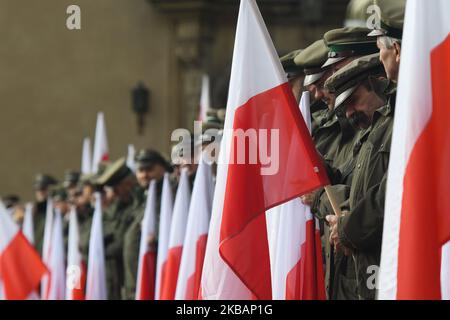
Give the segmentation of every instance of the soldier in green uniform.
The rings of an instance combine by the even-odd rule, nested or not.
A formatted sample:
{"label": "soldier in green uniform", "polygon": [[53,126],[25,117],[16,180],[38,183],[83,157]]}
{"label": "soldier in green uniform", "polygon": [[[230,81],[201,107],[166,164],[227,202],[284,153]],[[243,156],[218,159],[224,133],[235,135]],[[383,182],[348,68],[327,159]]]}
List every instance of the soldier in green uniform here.
{"label": "soldier in green uniform", "polygon": [[360,130],[360,149],[356,157],[356,165],[351,182],[349,198],[342,205],[343,215],[339,217],[332,215],[326,217],[332,230],[330,238],[333,245],[347,254],[347,263],[354,265],[357,298],[366,299],[374,298],[375,290],[367,285],[368,273],[368,267],[379,261],[379,252],[381,244],[381,231],[371,227],[374,220],[381,219],[383,210],[385,177],[389,159],[390,139],[392,131],[393,110],[390,105],[386,103],[386,97],[383,93],[387,89],[386,80],[379,77],[385,73],[379,61],[379,54],[374,54],[356,60],[336,73],[326,84],[336,92],[336,108],[344,108],[346,115],[354,127]]}
{"label": "soldier in green uniform", "polygon": [[[125,233],[124,240],[123,260],[124,262],[124,289],[121,297],[128,300],[135,299],[135,295],[137,279],[139,252],[141,233],[141,223],[144,215],[148,190],[151,180],[157,181],[157,204],[156,209],[157,215],[156,224],[158,227],[159,221],[159,213],[160,199],[164,174],[170,170],[170,166],[167,161],[163,158],[161,154],[154,150],[142,149],[135,155],[136,171],[135,175],[139,184],[136,189],[137,199],[136,205],[134,211],[134,219]],[[148,239],[150,245],[156,249],[157,234]]]}
{"label": "soldier in green uniform", "polygon": [[[328,70],[316,84],[315,93],[319,92],[319,96],[326,100],[328,107],[327,112],[314,133],[314,139],[318,150],[328,165],[340,169],[340,179],[330,181],[338,186],[333,187],[337,199],[343,201],[348,198],[349,189],[351,182],[351,174],[355,165],[354,154],[358,148],[357,142],[359,137],[349,123],[344,114],[334,107],[335,103],[335,96],[323,85],[330,76],[365,52],[377,52],[376,43],[367,35],[368,29],[364,28],[339,28],[327,32],[324,36],[324,42],[328,48],[324,62],[323,67]],[[326,266],[326,286],[329,299],[353,299],[357,295],[343,295],[333,290],[335,281],[349,283],[353,280],[354,276],[350,275],[350,281],[346,281],[346,277],[335,279],[335,266],[343,264],[347,268],[346,258],[342,257],[340,253],[334,254],[329,242],[329,230],[326,223],[323,227],[324,237],[324,246]],[[310,205],[313,213],[318,217],[320,222],[325,223],[325,215],[332,213],[323,210],[327,206],[322,206],[321,201],[329,202],[323,190],[302,197],[303,202]],[[356,287],[351,283],[348,287]],[[353,269],[353,264],[347,267]],[[350,270],[349,274],[355,273]],[[355,291],[352,289],[344,291]]]}
{"label": "soldier in green uniform", "polygon": [[94,208],[91,204],[91,199],[93,195],[95,188],[94,184],[95,178],[93,175],[82,175],[79,180],[75,188],[73,196],[73,200],[72,204],[74,205],[76,210],[79,227],[79,232],[80,236],[79,241],[80,251],[83,257],[83,261],[87,264],[88,256],[89,240]]}
{"label": "soldier in green uniform", "polygon": [[47,200],[50,195],[51,187],[57,184],[57,180],[51,176],[46,174],[38,174],[35,179],[34,183],[35,195],[35,202],[33,208],[33,220],[35,247],[39,254],[42,254],[42,249],[44,233],[46,215],[47,205]]}
{"label": "soldier in green uniform", "polygon": [[386,72],[388,79],[396,83],[398,79],[398,74],[400,63],[401,43],[406,0],[377,0],[373,2],[380,7],[381,16],[380,17],[380,26],[368,34],[369,37],[377,37],[377,44],[380,51],[380,57]]}
{"label": "soldier in green uniform", "polygon": [[114,196],[109,206],[104,209],[103,218],[104,243],[105,247],[105,262],[108,300],[120,300],[122,288],[124,283],[123,256],[123,244],[125,232],[134,219],[135,200],[133,192],[136,185],[136,180],[131,170],[127,167],[125,158],[121,158],[108,166],[103,174],[99,176],[96,182],[100,187],[109,188]]}
{"label": "soldier in green uniform", "polygon": [[62,214],[63,231],[64,247],[67,253],[68,244],[69,222],[69,211],[68,194],[66,189],[62,186],[57,186],[52,192],[51,196],[54,204],[55,214]]}
{"label": "soldier in green uniform", "polygon": [[299,49],[295,50],[280,58],[280,61],[286,74],[294,96],[298,104],[300,101],[301,96],[303,89],[303,83],[305,75],[303,70],[303,66],[295,63],[295,57],[303,50]]}
{"label": "soldier in green uniform", "polygon": [[74,202],[75,193],[77,190],[78,183],[80,178],[80,172],[73,170],[68,170],[64,173],[64,177],[62,185],[66,190],[68,197],[68,201],[70,202]]}
{"label": "soldier in green uniform", "polygon": [[[343,216],[338,219],[329,218],[334,226],[332,238],[336,242],[351,249],[355,265],[358,297],[362,299],[373,299],[375,295],[374,280],[368,281],[374,271],[369,269],[379,265],[383,222],[386,175],[389,156],[398,72],[399,68],[402,31],[405,4],[405,0],[393,1],[378,0],[373,3],[380,5],[381,19],[381,27],[373,31],[368,35],[378,37],[378,46],[380,50],[380,57],[389,80],[377,81],[372,81],[372,85],[381,98],[387,100],[387,104],[383,107],[376,110],[371,119],[371,126],[361,136],[362,147],[357,159],[357,165],[351,188],[349,199],[344,207],[351,211],[345,211]],[[364,124],[370,116],[370,112],[364,110],[368,116],[356,117],[353,109],[352,117],[356,119],[362,118]],[[356,125],[359,121],[353,121]]]}
{"label": "soldier in green uniform", "polygon": [[323,40],[321,39],[316,41],[300,53],[295,58],[295,63],[304,67],[305,78],[304,81],[304,87],[310,92],[311,102],[310,107],[311,111],[312,129],[312,135],[318,150],[321,154],[324,154],[324,150],[328,148],[328,144],[325,140],[325,137],[334,137],[336,133],[332,133],[333,129],[328,129],[329,125],[324,127],[324,124],[328,122],[328,120],[334,118],[334,114],[331,109],[328,109],[326,92],[323,89],[323,83],[331,74],[331,67],[321,68],[328,56],[328,49]]}

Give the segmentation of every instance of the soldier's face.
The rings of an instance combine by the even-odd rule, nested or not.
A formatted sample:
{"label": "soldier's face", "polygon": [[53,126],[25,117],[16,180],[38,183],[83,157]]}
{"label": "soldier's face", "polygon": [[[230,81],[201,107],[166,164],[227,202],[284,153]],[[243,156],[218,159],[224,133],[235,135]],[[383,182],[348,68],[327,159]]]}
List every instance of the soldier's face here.
{"label": "soldier's face", "polygon": [[113,187],[114,195],[118,197],[121,201],[125,202],[129,202],[131,200],[133,187],[135,186],[135,181],[129,177],[127,177],[117,185]]}
{"label": "soldier's face", "polygon": [[136,177],[139,184],[142,188],[148,188],[149,185],[151,180],[159,180],[163,178],[165,172],[165,168],[162,165],[158,164],[154,164],[149,166],[143,167],[138,167],[136,171]]}
{"label": "soldier's face", "polygon": [[42,189],[40,190],[36,190],[35,193],[35,197],[37,202],[41,202],[46,200],[48,196],[48,189]]}
{"label": "soldier's face", "polygon": [[67,213],[69,211],[69,207],[67,201],[55,201],[54,204],[55,208],[59,210],[63,215]]}
{"label": "soldier's face", "polygon": [[356,129],[366,129],[371,125],[374,112],[383,105],[383,101],[372,91],[370,91],[361,84],[355,91],[347,100],[345,103],[346,112],[346,116],[349,120],[350,124]]}
{"label": "soldier's face", "polygon": [[400,63],[400,46],[397,42],[393,43],[392,48],[387,48],[381,40],[381,38],[378,38],[377,45],[380,50],[380,60],[382,63],[386,72],[388,79],[396,82],[398,78],[399,67]]}
{"label": "soldier's face", "polygon": [[330,92],[326,89],[325,89],[324,85],[327,79],[331,76],[333,70],[329,69],[328,69],[319,80],[318,80],[313,84],[307,87],[310,92],[311,96],[315,97],[314,98],[314,101],[319,101],[321,100],[325,102],[330,110],[334,107],[334,95],[330,94]]}

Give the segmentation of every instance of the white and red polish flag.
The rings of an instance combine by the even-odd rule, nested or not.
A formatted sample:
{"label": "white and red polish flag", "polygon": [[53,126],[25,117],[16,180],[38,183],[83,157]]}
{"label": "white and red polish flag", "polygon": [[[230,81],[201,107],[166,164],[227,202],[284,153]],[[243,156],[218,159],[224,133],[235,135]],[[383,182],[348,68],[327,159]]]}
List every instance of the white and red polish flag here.
{"label": "white and red polish flag", "polygon": [[[255,1],[251,0],[242,0],[238,19],[224,134],[222,142],[210,228],[202,278],[202,299],[271,299],[272,295],[270,262],[265,215],[266,210],[313,190],[328,183],[327,177],[288,83],[276,52]],[[245,150],[239,149],[234,136],[243,131],[259,137],[258,145],[245,143]],[[244,165],[238,156],[247,155]],[[266,155],[270,149],[271,156]]]}
{"label": "white and red polish flag", "polygon": [[65,276],[66,272],[65,263],[65,253],[63,233],[62,214],[59,210],[56,210],[54,217],[54,222],[52,230],[52,243],[51,247],[48,267],[51,275],[48,285],[47,295],[43,297],[46,300],[64,300],[65,298],[66,285]]}
{"label": "white and red polish flag", "polygon": [[46,267],[39,255],[20,230],[19,228],[6,212],[3,205],[0,202],[0,295],[2,299],[9,300],[23,300],[28,298],[35,293],[44,274],[48,272]]}
{"label": "white and red polish flag", "polygon": [[[273,285],[273,299],[288,300],[322,300],[326,299],[321,247],[320,230],[318,230],[316,220],[312,214],[309,206],[303,204],[300,199],[296,198],[280,206],[279,221],[274,263],[272,264],[274,268]],[[300,108],[304,119],[309,130],[311,130],[311,124],[309,100],[309,92],[304,92],[301,99]]]}
{"label": "white and red polish flag", "polygon": [[205,74],[205,75],[202,76],[202,83],[200,101],[200,108],[198,118],[199,121],[205,121],[207,117],[207,110],[211,108],[211,97],[210,84],[210,80],[209,76]]}
{"label": "white and red polish flag", "polygon": [[[34,247],[34,234],[33,213],[33,204],[31,203],[27,203],[25,207],[25,211],[24,220],[22,226],[22,232],[30,244]],[[30,300],[39,300],[40,296],[39,298],[38,290],[35,290],[29,295],[27,299]]]}
{"label": "white and red polish flag", "polygon": [[134,146],[133,144],[129,144],[128,147],[127,158],[126,163],[129,168],[134,172],[135,172],[136,168],[135,159],[135,155],[136,151]]}
{"label": "white and red polish flag", "polygon": [[430,1],[408,0],[406,7],[396,107],[388,175],[380,272],[378,282],[378,299],[449,299],[450,284],[446,276],[450,267],[448,263],[448,244],[450,240],[450,132],[448,125],[450,110],[448,103],[448,95],[450,91],[450,2],[446,0],[434,0]]}
{"label": "white and red polish flag", "polygon": [[86,300],[107,300],[106,280],[104,247],[102,221],[102,212],[101,195],[98,193],[94,194],[96,198],[95,209],[91,228],[89,246],[88,267],[86,285]]}
{"label": "white and red polish flag", "polygon": [[[42,260],[48,268],[50,264],[50,258],[52,242],[52,233],[54,222],[54,211],[53,202],[51,198],[47,199],[46,215],[44,229],[43,241],[42,248]],[[49,267],[49,272],[42,277],[41,286],[41,299],[45,299],[48,295],[49,286],[49,282],[51,277],[51,271]]]}
{"label": "white and red polish flag", "polygon": [[151,238],[156,237],[156,208],[157,202],[156,181],[152,180],[149,186],[144,216],[142,221],[140,245],[138,265],[138,272],[136,288],[136,300],[154,300],[155,288],[156,264],[156,249],[152,243],[149,243]]}
{"label": "white and red polish flag", "polygon": [[175,296],[181,258],[182,254],[188,216],[191,193],[189,183],[188,172],[186,168],[183,168],[182,170],[174,205],[169,240],[168,251],[168,255],[164,274],[162,278],[162,282],[160,296],[160,300],[174,300]]}
{"label": "white and red polish flag", "polygon": [[164,178],[161,198],[160,215],[159,234],[158,239],[157,262],[156,279],[155,296],[155,300],[159,300],[163,282],[162,280],[167,272],[168,244],[169,246],[170,229],[172,220],[173,202],[173,196],[168,173],[165,173]]}
{"label": "white and red polish flag", "polygon": [[97,116],[96,130],[95,135],[94,147],[92,165],[91,169],[93,173],[97,173],[99,164],[103,161],[109,160],[109,154],[108,141],[106,131],[106,127],[104,119],[104,115],[103,112],[99,112]]}
{"label": "white and red polish flag", "polygon": [[212,187],[213,183],[211,166],[204,160],[204,154],[200,158],[192,193],[183,248],[178,279],[176,290],[175,299],[180,300],[197,300],[199,296],[199,290],[202,271],[212,206],[213,191]]}
{"label": "white and red polish flag", "polygon": [[67,260],[66,277],[67,281],[66,290],[66,300],[85,300],[86,267],[86,264],[80,251],[80,237],[79,228],[76,209],[73,205],[70,210],[69,217],[68,251],[67,256]]}
{"label": "white and red polish flag", "polygon": [[31,203],[27,203],[25,207],[25,212],[24,219],[22,227],[22,231],[25,237],[26,237],[30,244],[34,246],[34,236],[33,215],[33,204]]}
{"label": "white and red polish flag", "polygon": [[91,174],[92,172],[92,163],[93,163],[91,155],[91,143],[90,138],[87,137],[83,139],[82,155],[81,164],[81,173],[84,174]]}

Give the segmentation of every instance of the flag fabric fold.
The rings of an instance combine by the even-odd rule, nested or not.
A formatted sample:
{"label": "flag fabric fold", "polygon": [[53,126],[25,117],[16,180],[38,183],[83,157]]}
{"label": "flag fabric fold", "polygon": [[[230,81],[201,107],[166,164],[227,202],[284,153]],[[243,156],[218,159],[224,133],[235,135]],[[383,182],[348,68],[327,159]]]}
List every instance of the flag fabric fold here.
{"label": "flag fabric fold", "polygon": [[136,169],[135,160],[135,155],[136,151],[134,146],[133,144],[129,144],[128,147],[127,158],[126,163],[129,168],[130,168],[134,173]]}
{"label": "flag fabric fold", "polygon": [[[322,300],[326,299],[322,259],[320,235],[320,230],[317,230],[317,224],[311,212],[309,206],[303,204],[300,199],[294,199],[280,206],[279,219],[276,247],[275,259],[272,265],[274,266],[273,289],[273,298],[284,300]],[[304,92],[301,98],[300,109],[309,131],[311,130],[310,106],[309,105],[309,92]]]}
{"label": "flag fabric fold", "polygon": [[43,276],[48,270],[36,251],[28,241],[19,228],[7,214],[2,203],[0,203],[0,295],[2,299],[11,300],[22,300],[26,299],[36,291]]}
{"label": "flag fabric fold", "polygon": [[[50,258],[52,242],[52,231],[54,223],[54,211],[53,202],[51,198],[47,199],[46,215],[44,227],[44,232],[42,248],[42,260],[48,267],[50,264]],[[51,277],[51,270],[42,278],[41,287],[41,299],[45,299],[48,295],[49,286],[49,282]]]}
{"label": "flag fabric fold", "polygon": [[86,264],[80,251],[80,238],[79,227],[76,210],[74,206],[72,206],[69,215],[69,226],[68,245],[67,262],[66,275],[67,279],[66,294],[66,300],[84,300],[85,296],[86,268]]}
{"label": "flag fabric fold", "polygon": [[27,239],[31,245],[34,245],[34,236],[33,215],[33,204],[31,203],[27,203],[25,207],[25,212],[24,219],[22,227],[22,231],[24,235]]}
{"label": "flag fabric fold", "polygon": [[88,267],[86,285],[86,300],[107,300],[105,265],[105,260],[103,236],[102,217],[102,212],[101,195],[97,192],[95,195],[96,199],[95,208],[90,235],[88,259]]}
{"label": "flag fabric fold", "polygon": [[450,284],[446,275],[449,269],[448,258],[450,235],[450,199],[448,195],[450,191],[450,134],[447,121],[450,117],[448,98],[450,75],[449,61],[450,57],[450,20],[448,16],[450,9],[450,2],[445,0],[422,1],[418,0],[408,0],[406,6],[398,87],[387,185],[382,250],[378,284],[378,299],[446,299]]}
{"label": "flag fabric fold", "polygon": [[[219,157],[226,162],[219,163],[213,209],[203,272],[201,294],[203,298],[220,299],[272,299],[270,262],[265,214],[268,209],[306,193],[328,183],[326,173],[322,166],[307,128],[303,120],[282,68],[277,54],[256,4],[255,0],[241,0],[235,41],[224,132]],[[243,132],[254,139],[246,139],[240,143],[236,136]],[[243,156],[246,161],[239,161],[239,155]]]}
{"label": "flag fabric fold", "polygon": [[58,210],[55,211],[54,222],[52,230],[51,248],[48,267],[51,275],[49,281],[47,294],[42,298],[46,300],[64,300],[66,287],[65,278],[66,273],[65,262],[65,254],[62,219],[62,213]]}
{"label": "flag fabric fold", "polygon": [[81,173],[86,175],[92,173],[92,167],[91,146],[91,142],[90,138],[87,137],[83,139],[82,155],[81,164]]}
{"label": "flag fabric fold", "polygon": [[159,300],[164,278],[167,271],[167,266],[168,250],[173,207],[173,198],[172,189],[170,183],[169,175],[167,172],[164,176],[162,192],[161,198],[160,215],[160,220],[158,241],[157,260],[156,280],[155,297],[156,300]]}
{"label": "flag fabric fold", "polygon": [[203,159],[203,155],[200,159],[192,192],[189,210],[183,249],[180,265],[175,297],[178,300],[198,300],[200,283],[202,271],[211,211],[213,194],[212,189],[213,184],[211,166]]}
{"label": "flag fabric fold", "polygon": [[99,112],[97,116],[97,121],[96,126],[94,146],[92,165],[91,169],[93,173],[97,173],[99,164],[103,161],[109,160],[109,152],[107,135],[106,131],[106,127],[103,113]]}
{"label": "flag fabric fold", "polygon": [[188,217],[189,205],[191,195],[187,168],[183,168],[181,174],[174,205],[170,232],[166,266],[164,275],[162,279],[162,287],[160,295],[160,300],[173,300],[175,297],[177,283],[186,229],[186,225]]}
{"label": "flag fabric fold", "polygon": [[136,300],[154,300],[155,288],[156,264],[156,249],[152,243],[149,243],[149,239],[156,237],[156,208],[157,204],[156,181],[152,180],[149,186],[144,216],[142,222],[138,267],[138,272],[136,290]]}
{"label": "flag fabric fold", "polygon": [[207,110],[211,108],[211,98],[210,93],[211,95],[210,86],[210,79],[208,75],[204,74],[202,77],[201,97],[200,98],[200,109],[198,119],[200,121],[206,121],[207,115]]}

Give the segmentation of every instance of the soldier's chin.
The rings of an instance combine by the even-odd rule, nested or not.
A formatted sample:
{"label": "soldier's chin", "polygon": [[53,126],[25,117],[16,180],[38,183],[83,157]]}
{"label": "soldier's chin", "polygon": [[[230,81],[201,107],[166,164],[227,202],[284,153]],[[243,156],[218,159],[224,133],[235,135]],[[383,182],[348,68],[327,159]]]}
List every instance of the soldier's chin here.
{"label": "soldier's chin", "polygon": [[350,124],[354,129],[358,130],[362,130],[366,129],[370,126],[371,122],[369,117],[365,114],[362,112],[356,112],[352,114],[350,118],[348,118]]}

